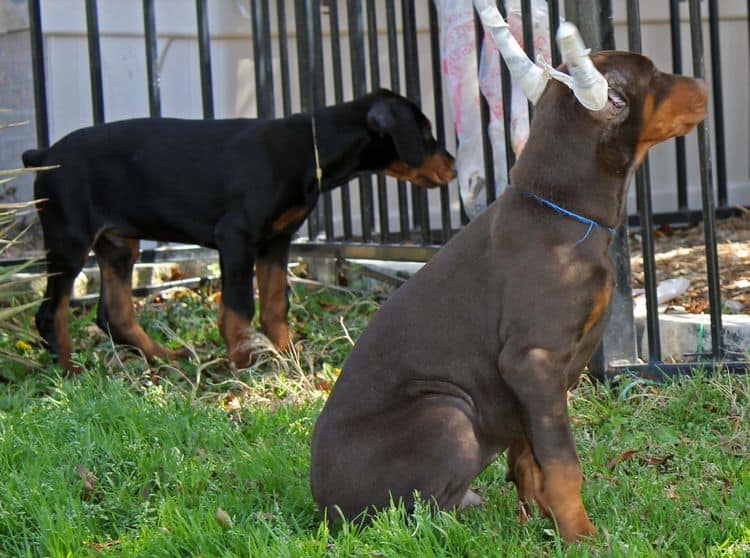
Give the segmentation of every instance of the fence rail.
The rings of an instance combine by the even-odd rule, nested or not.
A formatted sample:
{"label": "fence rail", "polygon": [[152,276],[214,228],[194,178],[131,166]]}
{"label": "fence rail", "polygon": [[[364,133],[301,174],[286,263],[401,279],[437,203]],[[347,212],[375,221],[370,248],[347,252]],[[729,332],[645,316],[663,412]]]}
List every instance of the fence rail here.
{"label": "fence rail", "polygon": [[[705,121],[698,129],[700,166],[701,208],[689,207],[686,140],[675,140],[675,209],[655,214],[651,206],[651,178],[648,158],[636,176],[637,215],[629,215],[628,224],[641,227],[646,289],[649,363],[636,364],[632,306],[630,299],[627,229],[624,224],[615,235],[614,254],[620,278],[611,328],[591,368],[601,376],[619,373],[625,368],[644,374],[670,374],[701,362],[745,369],[748,364],[728,354],[721,341],[722,324],[715,219],[737,213],[728,198],[724,100],[721,63],[718,0],[707,0],[714,130]],[[249,0],[251,31],[247,49],[252,47],[257,115],[268,118],[287,115],[295,110],[293,99],[296,92],[301,111],[310,111],[328,103],[344,101],[348,90],[355,97],[382,84],[434,109],[433,120],[437,137],[445,143],[456,143],[443,97],[438,10],[432,1],[419,22],[415,2],[391,0]],[[432,201],[425,190],[400,182],[366,176],[339,189],[337,205],[331,192],[325,193],[307,223],[307,239],[298,239],[292,250],[301,255],[340,255],[345,257],[403,260],[426,260],[468,220],[462,209],[455,211],[456,194],[445,188]],[[683,365],[666,365],[661,358],[652,227],[664,223],[694,223],[703,220],[707,263],[707,276],[713,346],[711,351]],[[28,0],[38,145],[48,146],[50,138],[41,0]],[[102,74],[102,57],[97,0],[83,0],[85,8],[93,123],[104,123],[106,111]],[[203,118],[214,118],[215,110],[208,0],[195,0],[196,31]],[[149,114],[158,117],[162,112],[155,10],[159,2],[142,0]],[[641,24],[639,0],[624,0],[627,13],[627,45],[614,45],[610,0],[598,1],[601,33],[596,42],[606,47],[625,46],[632,51],[641,51]],[[693,76],[705,77],[705,57],[700,0],[688,0]],[[684,0],[661,0],[669,7],[672,71],[682,74],[683,42],[680,7]],[[501,59],[507,169],[515,160],[510,141],[511,90],[507,69]],[[482,144],[487,184],[495,183],[488,127],[490,109],[480,94],[483,129]],[[534,58],[532,0],[519,0],[525,49]],[[549,25],[554,35],[562,11],[559,0],[548,0]],[[429,28],[429,49],[419,49],[418,26]],[[559,63],[559,51],[551,40],[552,63]],[[419,78],[421,64],[430,69],[427,82]],[[495,188],[487,187],[487,204],[495,199]],[[389,54],[386,67],[381,67],[381,52]],[[506,15],[506,2],[497,1],[501,12]],[[332,89],[327,91],[324,76],[329,76]],[[481,41],[480,28],[477,24],[477,46]],[[385,26],[384,38],[378,33]]]}

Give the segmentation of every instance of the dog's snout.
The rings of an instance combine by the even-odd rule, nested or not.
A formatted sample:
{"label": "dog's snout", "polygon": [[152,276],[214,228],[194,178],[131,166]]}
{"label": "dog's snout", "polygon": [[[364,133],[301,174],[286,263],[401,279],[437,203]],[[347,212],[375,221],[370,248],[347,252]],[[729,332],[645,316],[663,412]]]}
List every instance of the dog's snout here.
{"label": "dog's snout", "polygon": [[697,86],[701,92],[703,96],[703,97],[707,99],[708,95],[708,86],[706,80],[702,78],[694,78],[695,81]]}
{"label": "dog's snout", "polygon": [[441,184],[446,184],[450,182],[455,178],[457,174],[455,166],[455,158],[449,153],[443,150],[440,155],[443,165],[438,173]]}
{"label": "dog's snout", "polygon": [[696,86],[696,93],[694,97],[694,110],[697,112],[702,112],[705,114],[707,106],[708,96],[708,86],[705,80],[701,78],[695,78]]}

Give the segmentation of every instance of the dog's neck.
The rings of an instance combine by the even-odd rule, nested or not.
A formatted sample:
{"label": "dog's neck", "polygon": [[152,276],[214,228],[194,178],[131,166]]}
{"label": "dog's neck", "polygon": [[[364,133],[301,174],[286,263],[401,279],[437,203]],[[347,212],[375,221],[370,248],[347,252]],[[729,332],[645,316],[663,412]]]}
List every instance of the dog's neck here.
{"label": "dog's neck", "polygon": [[[346,103],[348,110],[341,110],[342,105],[322,108],[315,111],[315,131],[319,164],[322,171],[322,192],[330,191],[362,174],[381,171],[393,162],[382,154],[386,151],[378,144],[379,136],[367,128],[367,113],[372,104],[371,94]],[[318,164],[314,159],[310,168],[312,184],[318,189],[315,171]],[[308,118],[309,134],[312,142],[312,119]],[[321,142],[319,138],[337,138],[334,142]],[[343,150],[340,146],[347,146]]]}
{"label": "dog's neck", "polygon": [[[606,227],[617,227],[624,217],[625,199],[633,165],[626,161],[602,161],[604,155],[600,140],[601,130],[574,114],[566,118],[565,109],[547,104],[536,112],[526,145],[511,171],[510,182],[514,187],[545,198],[571,211],[593,220]],[[558,111],[546,118],[545,111]]]}

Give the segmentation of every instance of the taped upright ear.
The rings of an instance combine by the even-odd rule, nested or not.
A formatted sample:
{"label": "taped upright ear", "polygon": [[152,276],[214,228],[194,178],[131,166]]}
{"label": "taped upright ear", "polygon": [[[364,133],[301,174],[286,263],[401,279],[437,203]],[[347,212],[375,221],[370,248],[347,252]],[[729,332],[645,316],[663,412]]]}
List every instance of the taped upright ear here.
{"label": "taped upright ear", "polygon": [[367,123],[369,128],[378,134],[390,136],[395,146],[400,160],[410,167],[417,168],[422,165],[425,157],[424,146],[421,132],[412,110],[399,100],[395,99],[386,99],[375,102],[367,114]]}

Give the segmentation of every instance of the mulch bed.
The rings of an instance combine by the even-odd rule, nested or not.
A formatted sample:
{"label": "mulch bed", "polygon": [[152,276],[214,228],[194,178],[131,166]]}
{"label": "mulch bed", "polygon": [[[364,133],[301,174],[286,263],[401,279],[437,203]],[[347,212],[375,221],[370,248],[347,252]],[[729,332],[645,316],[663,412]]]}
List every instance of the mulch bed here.
{"label": "mulch bed", "polygon": [[[705,313],[708,308],[707,277],[703,224],[684,228],[664,226],[655,231],[655,255],[658,281],[684,276],[690,283],[688,290],[670,304],[673,308],[678,306],[690,313]],[[722,303],[725,312],[733,313],[750,314],[750,210],[742,216],[717,221],[716,230]],[[631,239],[631,255],[632,285],[634,289],[643,287],[643,270],[640,237],[636,232]]]}

